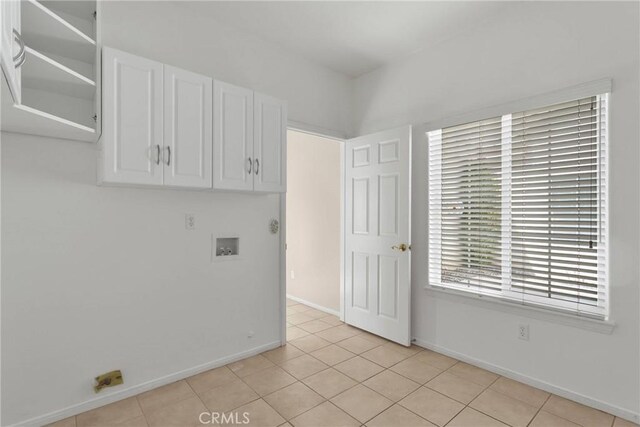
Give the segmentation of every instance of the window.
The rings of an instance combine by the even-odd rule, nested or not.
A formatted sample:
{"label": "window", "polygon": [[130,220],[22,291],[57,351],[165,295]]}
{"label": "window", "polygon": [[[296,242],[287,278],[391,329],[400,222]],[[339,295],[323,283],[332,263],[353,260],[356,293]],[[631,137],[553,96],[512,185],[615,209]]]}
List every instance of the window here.
{"label": "window", "polygon": [[606,175],[607,95],[598,95],[573,101],[450,127],[429,132],[429,277],[430,285],[497,297],[530,305],[549,307],[599,318],[607,317],[606,236]]}

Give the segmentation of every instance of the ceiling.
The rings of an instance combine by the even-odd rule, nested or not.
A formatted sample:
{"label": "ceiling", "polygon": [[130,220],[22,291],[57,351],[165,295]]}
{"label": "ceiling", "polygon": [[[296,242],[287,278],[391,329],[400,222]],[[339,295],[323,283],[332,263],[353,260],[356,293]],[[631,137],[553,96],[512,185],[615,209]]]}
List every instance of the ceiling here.
{"label": "ceiling", "polygon": [[408,2],[400,1],[358,1],[354,2],[332,1],[303,1],[299,2],[263,1],[203,1],[180,3],[196,12],[275,44],[297,55],[352,77],[359,76],[393,61],[488,23],[499,13],[514,4],[509,2],[441,1]]}

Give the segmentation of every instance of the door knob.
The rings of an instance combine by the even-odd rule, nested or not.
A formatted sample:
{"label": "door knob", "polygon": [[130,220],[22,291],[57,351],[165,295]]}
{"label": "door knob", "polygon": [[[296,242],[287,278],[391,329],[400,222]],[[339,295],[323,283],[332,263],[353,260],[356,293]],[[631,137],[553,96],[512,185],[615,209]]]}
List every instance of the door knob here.
{"label": "door knob", "polygon": [[397,250],[403,252],[404,252],[408,249],[410,249],[410,246],[403,243],[399,245],[396,245],[392,246],[392,249]]}

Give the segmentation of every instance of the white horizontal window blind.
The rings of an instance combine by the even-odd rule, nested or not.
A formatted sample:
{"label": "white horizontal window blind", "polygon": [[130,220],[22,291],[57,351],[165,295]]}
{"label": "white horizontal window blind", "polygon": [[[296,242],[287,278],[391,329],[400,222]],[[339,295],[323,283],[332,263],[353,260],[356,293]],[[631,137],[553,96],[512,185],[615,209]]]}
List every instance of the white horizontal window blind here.
{"label": "white horizontal window blind", "polygon": [[528,111],[515,113],[429,132],[429,279],[431,285],[498,297],[527,304],[551,307],[603,318],[607,316],[606,237],[606,173],[607,95],[600,95]]}

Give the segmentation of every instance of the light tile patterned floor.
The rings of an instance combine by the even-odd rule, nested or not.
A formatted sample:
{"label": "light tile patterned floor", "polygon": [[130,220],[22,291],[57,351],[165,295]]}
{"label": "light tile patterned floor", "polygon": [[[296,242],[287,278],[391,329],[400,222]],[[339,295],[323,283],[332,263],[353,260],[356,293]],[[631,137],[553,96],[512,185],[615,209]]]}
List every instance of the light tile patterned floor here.
{"label": "light tile patterned floor", "polygon": [[307,306],[287,301],[288,345],[133,397],[56,423],[55,427],[114,426],[201,426],[198,416],[203,412],[237,414],[239,423],[243,421],[242,413],[249,412],[250,426],[343,427],[353,426],[384,427],[424,426],[473,427],[511,426],[516,427],[627,427],[638,426],[595,409],[573,402],[434,352],[414,346],[406,348],[344,324],[335,317]]}

